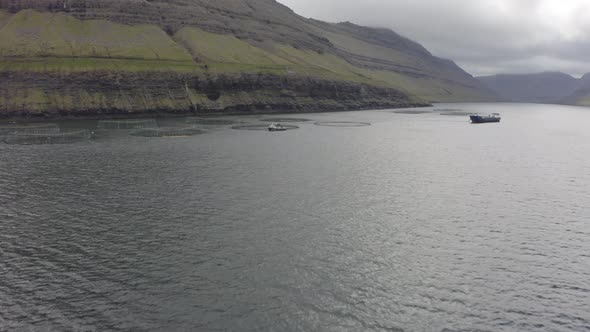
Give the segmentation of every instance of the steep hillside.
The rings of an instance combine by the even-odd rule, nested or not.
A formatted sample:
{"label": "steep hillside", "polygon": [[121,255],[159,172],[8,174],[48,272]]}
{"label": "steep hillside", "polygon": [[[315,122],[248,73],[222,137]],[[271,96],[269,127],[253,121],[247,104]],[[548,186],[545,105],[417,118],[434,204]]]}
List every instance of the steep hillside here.
{"label": "steep hillside", "polygon": [[350,23],[332,24],[302,18],[274,0],[180,0],[158,1],[130,0],[0,0],[0,77],[3,83],[0,87],[0,115],[45,114],[196,111],[203,112],[229,110],[252,111],[334,109],[357,109],[379,107],[419,106],[432,101],[490,100],[492,94],[479,82],[451,62],[434,57],[423,47],[389,30],[360,27]]}
{"label": "steep hillside", "polygon": [[580,80],[566,74],[558,72],[544,72],[546,73],[529,74],[497,75],[477,78],[482,82],[498,94],[504,101],[523,102],[552,103],[559,103],[568,96],[574,93],[580,86]]}
{"label": "steep hillside", "polygon": [[389,30],[363,27],[350,23],[330,24],[312,20],[310,25],[317,27],[315,31],[328,39],[333,45],[337,54],[356,66],[370,70],[366,74],[373,79],[383,81],[390,85],[408,92],[429,101],[447,101],[488,100],[493,99],[493,93],[469,74],[464,71],[451,61],[438,58],[431,55],[424,47]]}

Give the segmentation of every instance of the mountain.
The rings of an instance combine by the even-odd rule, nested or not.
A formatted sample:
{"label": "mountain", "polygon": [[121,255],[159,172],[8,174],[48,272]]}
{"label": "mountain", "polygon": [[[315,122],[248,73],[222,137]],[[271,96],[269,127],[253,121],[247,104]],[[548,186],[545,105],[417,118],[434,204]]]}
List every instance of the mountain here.
{"label": "mountain", "polygon": [[561,102],[565,104],[584,106],[590,106],[590,74],[585,74],[582,78],[578,80],[579,83],[575,91],[574,91],[566,97],[562,98]]}
{"label": "mountain", "polygon": [[498,94],[502,100],[516,102],[556,103],[570,95],[578,89],[580,83],[578,79],[566,74],[558,72],[543,72],[545,73],[527,74],[506,74],[483,77],[478,77],[478,79]]}
{"label": "mountain", "polygon": [[362,27],[351,23],[327,23],[302,17],[273,0],[0,0],[0,88],[0,116],[29,115],[170,112],[302,111],[323,109],[332,110],[419,106],[435,101],[480,101],[494,99],[490,90],[451,61],[435,57],[422,46],[387,29]]}
{"label": "mountain", "polygon": [[586,74],[582,78],[578,79],[566,74],[559,72],[543,72],[545,73],[527,74],[504,74],[491,76],[477,77],[482,83],[495,92],[500,101],[517,102],[550,103],[584,106],[590,106],[590,74]]}

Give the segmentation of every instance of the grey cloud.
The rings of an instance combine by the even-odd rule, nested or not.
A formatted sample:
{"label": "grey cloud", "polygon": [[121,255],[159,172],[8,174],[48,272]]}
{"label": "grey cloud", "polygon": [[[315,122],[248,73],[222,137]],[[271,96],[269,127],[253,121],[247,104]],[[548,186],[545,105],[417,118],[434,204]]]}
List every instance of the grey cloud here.
{"label": "grey cloud", "polygon": [[581,0],[407,0],[279,0],[301,15],[334,22],[349,21],[369,26],[386,27],[421,43],[435,55],[454,60],[474,75],[484,75],[509,72],[516,73],[547,71],[562,71],[578,76],[590,70],[590,39],[585,32],[590,31],[590,1]]}

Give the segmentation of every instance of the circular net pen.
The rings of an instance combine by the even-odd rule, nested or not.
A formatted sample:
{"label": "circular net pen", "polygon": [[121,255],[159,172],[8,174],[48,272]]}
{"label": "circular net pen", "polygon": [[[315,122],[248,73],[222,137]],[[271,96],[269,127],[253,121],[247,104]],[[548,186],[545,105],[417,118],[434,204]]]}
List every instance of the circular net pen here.
{"label": "circular net pen", "polygon": [[197,129],[193,127],[163,127],[159,128],[147,128],[138,130],[131,133],[132,136],[145,137],[159,138],[166,137],[186,137],[198,135],[204,133],[204,131]]}
{"label": "circular net pen", "polygon": [[0,136],[20,134],[50,134],[59,133],[61,128],[56,124],[49,123],[47,124],[16,124],[0,125]]}
{"label": "circular net pen", "polygon": [[352,122],[340,121],[336,121],[334,122],[316,122],[313,124],[317,126],[332,127],[340,127],[345,128],[360,127],[371,126],[371,123],[361,122]]}
{"label": "circular net pen", "polygon": [[453,108],[437,108],[432,111],[437,112],[459,112],[464,110]]}
{"label": "circular net pen", "polygon": [[111,130],[131,130],[135,129],[156,128],[158,127],[157,123],[155,119],[127,119],[125,120],[100,120],[97,127],[98,129]]}
{"label": "circular net pen", "polygon": [[229,119],[204,118],[187,118],[185,122],[190,124],[205,125],[212,125],[210,126],[219,125],[232,125],[241,123],[240,121]]}
{"label": "circular net pen", "polygon": [[70,131],[54,133],[20,133],[4,136],[3,141],[7,144],[32,145],[59,144],[68,144],[81,142],[90,140],[92,136],[91,132],[86,129],[82,130]]}
{"label": "circular net pen", "polygon": [[440,110],[436,110],[438,111],[440,115],[453,116],[466,116],[473,115],[473,112],[471,112],[460,110],[446,109],[442,109]]}
{"label": "circular net pen", "polygon": [[[267,124],[248,124],[246,125],[235,125],[230,128],[237,130],[252,131],[269,131],[269,125]],[[299,126],[293,125],[282,125],[285,131],[286,130],[292,130],[299,129]]]}
{"label": "circular net pen", "polygon": [[291,123],[304,122],[308,122],[312,121],[311,119],[301,118],[282,118],[276,117],[278,118],[264,118],[259,121],[261,121],[265,122],[282,123]]}
{"label": "circular net pen", "polygon": [[402,114],[408,114],[413,115],[424,114],[428,114],[434,112],[431,110],[397,110],[399,111],[394,111],[391,113]]}

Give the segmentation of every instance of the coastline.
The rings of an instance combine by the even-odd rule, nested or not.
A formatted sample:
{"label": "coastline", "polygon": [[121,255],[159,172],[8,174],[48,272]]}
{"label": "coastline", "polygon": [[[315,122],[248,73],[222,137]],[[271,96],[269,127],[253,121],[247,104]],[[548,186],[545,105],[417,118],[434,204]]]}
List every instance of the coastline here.
{"label": "coastline", "polygon": [[166,72],[162,73],[152,72],[119,72],[114,76],[107,72],[69,73],[65,74],[18,72],[0,72],[0,77],[8,83],[0,89],[0,119],[42,119],[140,117],[201,115],[206,116],[287,113],[300,113],[417,107],[431,106],[431,104],[400,90],[382,86],[363,83],[325,79],[296,75],[288,76],[271,74],[193,75]]}
{"label": "coastline", "polygon": [[402,105],[398,104],[394,105],[377,105],[373,107],[357,108],[307,108],[294,110],[283,108],[239,110],[232,109],[228,110],[194,111],[177,111],[173,112],[163,111],[127,112],[116,111],[112,112],[90,113],[92,112],[77,112],[65,114],[61,113],[26,114],[27,115],[10,115],[0,113],[0,124],[12,122],[42,122],[50,120],[56,121],[67,120],[94,120],[117,119],[161,118],[188,117],[200,117],[209,118],[234,116],[253,115],[292,114],[329,113],[353,111],[358,112],[374,110],[421,108],[432,107],[434,104],[426,103],[412,103]]}

